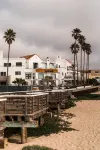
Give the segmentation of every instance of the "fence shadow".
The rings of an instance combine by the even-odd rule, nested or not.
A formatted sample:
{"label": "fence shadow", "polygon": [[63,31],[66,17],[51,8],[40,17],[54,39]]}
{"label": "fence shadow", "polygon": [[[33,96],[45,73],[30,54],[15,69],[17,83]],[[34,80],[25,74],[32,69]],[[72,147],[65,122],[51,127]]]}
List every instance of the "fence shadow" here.
{"label": "fence shadow", "polygon": [[[44,125],[37,128],[29,128],[27,129],[28,133],[27,131],[28,135],[28,138],[32,138],[39,137],[45,135],[43,136],[48,136],[53,133],[65,132],[74,131],[79,131],[71,127],[72,123],[67,120],[77,116],[73,115],[75,114],[62,112],[59,116],[56,114],[55,113],[51,119],[50,116],[45,116],[45,121]],[[21,132],[20,128],[7,128],[5,131],[5,137],[7,137],[9,142],[11,143],[15,143],[20,144],[21,142]]]}
{"label": "fence shadow", "polygon": [[66,132],[74,130],[72,131],[79,131],[73,128],[71,128],[71,124],[73,124],[67,120],[70,119],[73,117],[75,117],[75,115],[70,113],[60,113],[62,114],[58,117],[59,116],[55,115],[51,118],[47,117],[46,116],[44,125],[38,128],[32,129],[28,129],[28,137],[39,137],[43,135],[48,136],[53,133],[57,133],[56,134],[60,132]]}

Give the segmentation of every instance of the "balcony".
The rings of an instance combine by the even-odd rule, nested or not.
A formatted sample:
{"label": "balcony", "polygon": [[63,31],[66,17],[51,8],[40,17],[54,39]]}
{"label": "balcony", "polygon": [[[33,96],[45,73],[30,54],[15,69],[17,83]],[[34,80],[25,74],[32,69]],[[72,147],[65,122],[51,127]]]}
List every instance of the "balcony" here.
{"label": "balcony", "polygon": [[40,68],[36,69],[36,72],[43,73],[58,73],[58,69],[53,69],[49,68],[51,69],[45,69]]}
{"label": "balcony", "polygon": [[0,76],[0,82],[6,82],[7,80],[7,76]]}

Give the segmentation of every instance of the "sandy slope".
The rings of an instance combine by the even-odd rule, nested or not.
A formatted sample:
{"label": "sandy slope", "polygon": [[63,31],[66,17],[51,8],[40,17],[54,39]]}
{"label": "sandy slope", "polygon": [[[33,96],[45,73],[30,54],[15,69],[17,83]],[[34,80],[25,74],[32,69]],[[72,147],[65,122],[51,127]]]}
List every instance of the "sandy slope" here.
{"label": "sandy slope", "polygon": [[43,136],[38,138],[32,139],[27,144],[21,145],[13,144],[9,143],[9,146],[4,150],[21,150],[22,147],[26,145],[31,145],[36,144],[43,145],[59,150],[100,150],[100,101],[84,101],[80,102],[77,102],[77,106],[66,110],[65,112],[75,114],[75,117],[69,118],[68,121],[72,123],[71,126],[72,128],[77,129],[71,131],[55,134],[51,134],[51,135],[47,137]]}

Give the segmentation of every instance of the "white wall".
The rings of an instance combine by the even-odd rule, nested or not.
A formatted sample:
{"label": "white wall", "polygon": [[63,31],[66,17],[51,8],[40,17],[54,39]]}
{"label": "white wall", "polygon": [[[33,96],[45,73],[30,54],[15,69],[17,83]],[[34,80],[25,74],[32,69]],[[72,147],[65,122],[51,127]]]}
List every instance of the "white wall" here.
{"label": "white wall", "polygon": [[[31,79],[25,79],[25,73],[31,73],[31,74],[35,73],[36,84],[37,83],[38,85],[38,78],[39,80],[38,75],[40,73],[36,72],[36,69],[33,69],[33,63],[38,63],[38,68],[45,68],[43,69],[49,68],[47,69],[51,68],[55,68],[57,64],[58,66],[58,73],[44,73],[44,77],[48,75],[48,76],[52,76],[56,75],[56,83],[57,85],[62,83],[63,79],[64,79],[65,75],[68,75],[73,73],[72,70],[67,70],[67,66],[71,66],[71,63],[65,59],[62,59],[61,56],[56,58],[54,59],[56,60],[50,60],[52,59],[48,58],[45,60],[41,59],[38,55],[32,55],[34,56],[29,59],[21,58],[10,58],[9,63],[11,63],[11,67],[9,67],[9,69],[10,83],[11,85],[13,80],[14,82],[15,78],[22,78],[26,80],[30,85],[33,78]],[[7,63],[7,58],[3,58],[3,53],[4,52],[0,51],[0,72],[7,72],[7,67],[4,67],[4,63]],[[20,67],[16,67],[16,62],[22,62],[22,66]],[[21,75],[15,75],[16,70],[21,72]]]}

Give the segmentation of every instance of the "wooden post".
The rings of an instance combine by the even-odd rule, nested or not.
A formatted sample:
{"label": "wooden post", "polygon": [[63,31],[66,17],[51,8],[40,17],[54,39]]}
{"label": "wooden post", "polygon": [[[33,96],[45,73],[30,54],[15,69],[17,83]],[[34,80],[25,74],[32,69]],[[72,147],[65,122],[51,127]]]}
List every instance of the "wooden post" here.
{"label": "wooden post", "polygon": [[32,114],[34,111],[34,98],[33,96],[32,107]]}
{"label": "wooden post", "polygon": [[6,115],[6,100],[4,103],[4,112]]}
{"label": "wooden post", "polygon": [[25,115],[27,115],[27,96],[25,99]]}
{"label": "wooden post", "polygon": [[59,115],[60,111],[60,104],[58,102],[57,107],[57,112]]}
{"label": "wooden post", "polygon": [[38,122],[39,126],[42,126],[44,124],[44,120],[43,116],[41,116],[38,118]]}
{"label": "wooden post", "polygon": [[38,120],[38,124],[40,127],[41,123],[41,117],[39,117]]}
{"label": "wooden post", "polygon": [[27,142],[27,128],[26,127],[22,127],[21,130],[21,143],[23,144]]}
{"label": "wooden post", "polygon": [[25,121],[27,121],[27,96],[25,99]]}

